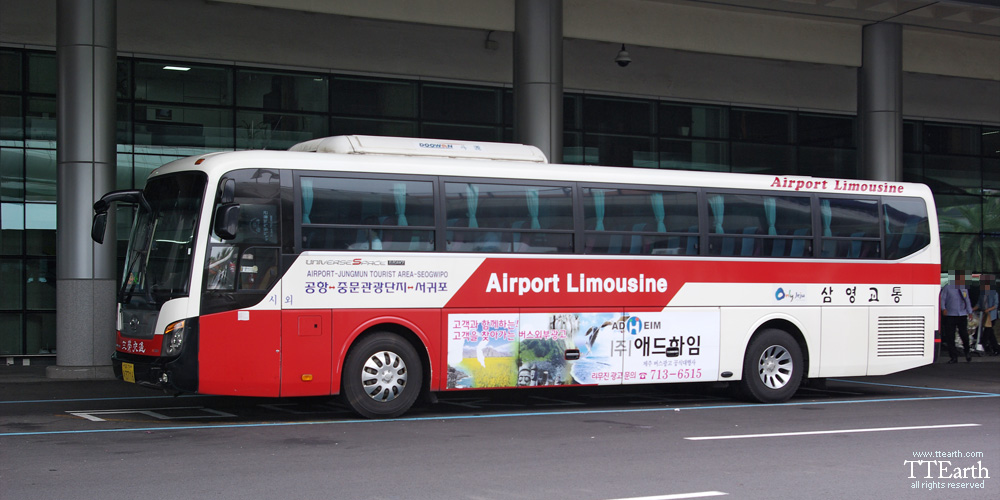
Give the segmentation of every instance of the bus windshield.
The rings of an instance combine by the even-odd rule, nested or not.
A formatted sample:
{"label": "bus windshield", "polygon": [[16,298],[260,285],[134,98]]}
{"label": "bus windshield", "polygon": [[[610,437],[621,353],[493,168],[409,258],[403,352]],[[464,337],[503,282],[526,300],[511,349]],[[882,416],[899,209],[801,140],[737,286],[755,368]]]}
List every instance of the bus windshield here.
{"label": "bus windshield", "polygon": [[186,172],[177,174],[151,178],[143,192],[148,204],[148,209],[141,204],[137,204],[137,212],[130,235],[120,296],[120,303],[128,304],[133,297],[140,296],[151,305],[175,297],[188,295],[195,237],[206,183],[205,174],[196,172]]}

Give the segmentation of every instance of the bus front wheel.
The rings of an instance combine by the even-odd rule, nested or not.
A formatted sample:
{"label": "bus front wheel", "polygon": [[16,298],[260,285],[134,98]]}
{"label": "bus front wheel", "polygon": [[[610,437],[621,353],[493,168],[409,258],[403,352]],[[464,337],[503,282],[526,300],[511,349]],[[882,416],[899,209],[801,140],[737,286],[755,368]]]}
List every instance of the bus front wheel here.
{"label": "bus front wheel", "polygon": [[783,330],[775,329],[765,329],[752,339],[747,348],[743,366],[743,376],[740,382],[740,393],[744,398],[761,403],[781,403],[791,398],[798,388],[802,379],[804,364],[800,346],[792,336]]}
{"label": "bus front wheel", "polygon": [[349,406],[358,414],[367,418],[392,418],[401,415],[411,407],[419,395],[422,383],[422,369],[419,356],[411,344],[398,335],[386,332],[379,332],[362,339],[352,348],[346,359],[342,376],[342,388],[343,396]]}

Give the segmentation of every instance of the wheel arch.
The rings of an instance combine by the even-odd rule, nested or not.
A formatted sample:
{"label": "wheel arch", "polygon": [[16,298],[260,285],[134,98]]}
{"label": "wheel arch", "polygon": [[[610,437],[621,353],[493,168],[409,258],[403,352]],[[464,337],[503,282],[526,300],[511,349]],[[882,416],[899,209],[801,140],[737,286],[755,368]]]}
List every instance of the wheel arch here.
{"label": "wheel arch", "polygon": [[755,327],[753,334],[748,337],[747,342],[744,347],[744,357],[745,357],[753,339],[764,331],[770,329],[775,329],[783,331],[790,335],[796,342],[799,346],[802,354],[804,366],[803,369],[803,381],[808,377],[810,366],[810,352],[808,343],[800,325],[798,325],[789,318],[780,317],[768,319]]}
{"label": "wheel arch", "polygon": [[335,378],[338,382],[343,375],[344,363],[354,348],[364,339],[380,332],[388,332],[399,336],[411,345],[420,357],[422,377],[420,393],[426,392],[431,386],[431,379],[432,369],[428,346],[419,329],[415,325],[400,318],[377,318],[359,326],[351,336],[347,346],[338,362],[338,372]]}

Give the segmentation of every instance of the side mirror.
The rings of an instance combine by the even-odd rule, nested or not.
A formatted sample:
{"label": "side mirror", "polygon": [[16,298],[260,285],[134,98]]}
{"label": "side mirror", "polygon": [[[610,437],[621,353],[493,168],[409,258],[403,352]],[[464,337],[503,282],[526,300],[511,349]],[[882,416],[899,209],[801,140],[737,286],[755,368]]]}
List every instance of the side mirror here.
{"label": "side mirror", "polygon": [[91,234],[93,241],[99,244],[103,244],[105,236],[108,216],[107,212],[100,212],[95,214],[92,225],[92,234]]}
{"label": "side mirror", "polygon": [[236,238],[240,213],[240,205],[233,203],[227,203],[220,206],[216,209],[215,217],[214,230],[215,234],[224,240],[231,240]]}

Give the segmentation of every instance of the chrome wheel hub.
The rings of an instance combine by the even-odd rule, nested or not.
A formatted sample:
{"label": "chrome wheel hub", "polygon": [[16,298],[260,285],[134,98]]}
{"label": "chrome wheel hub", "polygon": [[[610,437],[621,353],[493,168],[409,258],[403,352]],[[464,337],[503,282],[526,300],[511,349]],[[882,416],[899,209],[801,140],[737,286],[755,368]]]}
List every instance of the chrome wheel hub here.
{"label": "chrome wheel hub", "polygon": [[380,351],[369,357],[362,368],[361,379],[365,392],[373,399],[380,402],[386,402],[391,401],[401,394],[405,387],[408,377],[406,365],[399,355],[390,351]]}
{"label": "chrome wheel hub", "polygon": [[758,362],[758,375],[765,386],[771,389],[779,389],[785,386],[791,379],[793,372],[793,361],[789,351],[782,346],[778,345],[772,345],[764,350]]}

